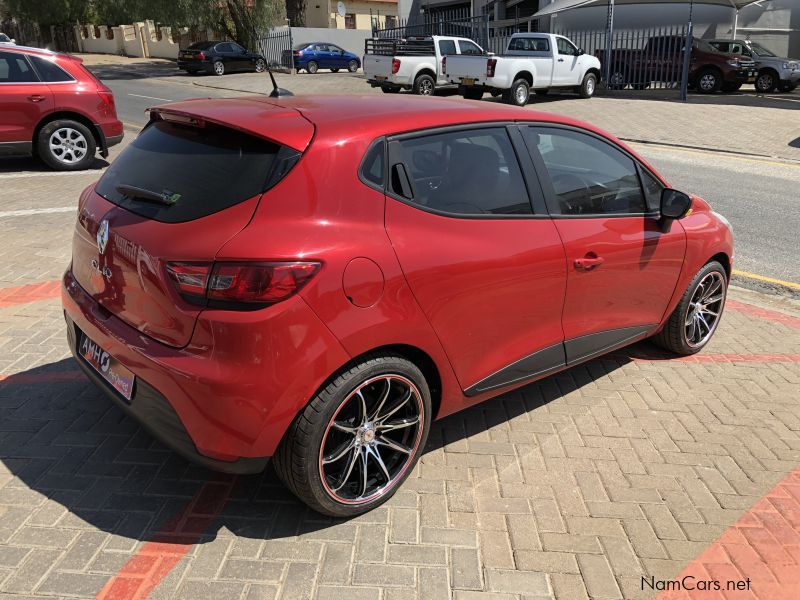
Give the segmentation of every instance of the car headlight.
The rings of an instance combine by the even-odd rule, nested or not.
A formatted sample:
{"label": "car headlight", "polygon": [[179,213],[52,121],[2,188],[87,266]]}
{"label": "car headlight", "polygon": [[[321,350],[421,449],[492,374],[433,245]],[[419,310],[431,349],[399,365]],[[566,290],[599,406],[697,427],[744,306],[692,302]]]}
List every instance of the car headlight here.
{"label": "car headlight", "polygon": [[798,67],[797,63],[793,61],[788,61],[790,62],[785,62],[781,65],[783,69],[794,70]]}
{"label": "car headlight", "polygon": [[725,217],[721,214],[715,211],[712,211],[713,215],[718,219],[733,233],[733,229],[731,224],[726,217]]}
{"label": "car headlight", "polygon": [[731,60],[727,60],[727,64],[728,64],[735,67],[739,67],[740,65],[739,61],[736,59],[729,59]]}

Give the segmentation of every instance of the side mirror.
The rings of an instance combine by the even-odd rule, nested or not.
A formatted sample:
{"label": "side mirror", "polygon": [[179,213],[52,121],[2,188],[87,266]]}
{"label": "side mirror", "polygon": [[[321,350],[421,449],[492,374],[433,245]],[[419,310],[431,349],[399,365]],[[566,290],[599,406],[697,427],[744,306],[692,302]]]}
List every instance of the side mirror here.
{"label": "side mirror", "polygon": [[579,48],[577,52],[577,55],[580,56],[585,54],[585,52],[583,48]]}
{"label": "side mirror", "polygon": [[662,192],[660,202],[660,211],[662,219],[667,219],[671,220],[683,218],[687,213],[691,207],[692,203],[690,196],[682,192],[669,188],[665,188]]}

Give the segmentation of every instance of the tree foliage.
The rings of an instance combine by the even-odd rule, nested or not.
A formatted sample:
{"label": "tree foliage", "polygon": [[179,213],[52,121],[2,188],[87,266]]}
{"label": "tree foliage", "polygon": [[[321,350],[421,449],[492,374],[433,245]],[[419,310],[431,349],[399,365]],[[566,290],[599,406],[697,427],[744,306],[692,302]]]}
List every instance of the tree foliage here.
{"label": "tree foliage", "polygon": [[[164,25],[202,29],[209,28],[249,48],[255,47],[255,42],[269,27],[283,23],[283,16],[286,8],[283,0],[6,0],[11,14],[26,17],[43,25],[90,23],[109,25],[126,24],[149,19]],[[305,7],[305,0],[285,0],[302,3]]]}

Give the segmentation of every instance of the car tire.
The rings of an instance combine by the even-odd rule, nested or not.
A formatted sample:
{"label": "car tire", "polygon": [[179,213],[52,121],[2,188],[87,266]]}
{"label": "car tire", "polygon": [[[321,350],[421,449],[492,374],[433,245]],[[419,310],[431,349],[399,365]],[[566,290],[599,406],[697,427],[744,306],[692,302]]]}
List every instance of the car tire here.
{"label": "car tire", "polygon": [[264,59],[257,59],[254,66],[254,72],[258,73],[262,73],[267,70],[266,69],[266,63]]}
{"label": "car tire", "polygon": [[718,92],[721,88],[722,84],[722,78],[721,74],[717,69],[711,68],[704,68],[698,75],[695,82],[695,85],[698,92],[706,94],[710,94]]}
{"label": "car tire", "polygon": [[348,70],[350,73],[354,73],[358,71],[359,67],[359,63],[355,60],[351,60],[348,64]]}
{"label": "car tire", "polygon": [[[273,466],[279,478],[293,494],[315,511],[329,516],[347,518],[362,514],[380,505],[390,498],[410,473],[424,449],[432,415],[430,391],[424,376],[417,366],[403,357],[391,354],[374,354],[366,356],[356,364],[341,371],[329,381],[290,425],[273,458]],[[366,467],[366,484],[362,475]]]}
{"label": "car tire", "polygon": [[41,128],[36,139],[36,145],[37,153],[43,162],[53,169],[63,171],[75,171],[87,169],[94,162],[96,149],[96,142],[93,134],[87,126],[76,121],[64,119],[52,121]]}
{"label": "car tire", "polygon": [[333,73],[337,73],[339,72],[339,68],[332,68],[329,70]]}
{"label": "car tire", "polygon": [[538,89],[534,90],[535,94],[539,96],[547,96],[550,92],[549,88],[545,88],[541,89]]}
{"label": "car tire", "polygon": [[[652,338],[656,344],[679,355],[690,355],[699,352],[710,340],[717,328],[723,313],[727,290],[728,280],[725,268],[717,261],[710,261],[693,278],[662,330]],[[706,319],[714,319],[710,324]],[[718,299],[713,302],[707,301]]]}
{"label": "car tire", "polygon": [[737,91],[741,88],[742,84],[740,83],[726,83],[728,82],[722,84],[721,89],[724,93],[732,93]]}
{"label": "car tire", "polygon": [[396,94],[400,92],[401,88],[399,87],[395,87],[381,86],[381,89],[383,93],[392,94]]}
{"label": "car tire", "polygon": [[628,84],[628,79],[627,70],[624,65],[614,65],[610,73],[607,88],[613,90],[621,90],[626,88]]}
{"label": "car tire", "polygon": [[216,76],[221,76],[225,74],[225,67],[222,61],[217,60],[213,62],[212,67],[212,71]]}
{"label": "car tire", "polygon": [[763,94],[773,92],[777,86],[779,80],[775,72],[767,69],[758,74],[755,84],[756,91]]}
{"label": "car tire", "polygon": [[435,94],[435,81],[431,75],[423,73],[423,74],[418,75],[414,81],[412,88],[412,93],[416,95],[431,96]]}
{"label": "car tire", "polygon": [[528,103],[530,96],[530,87],[528,83],[525,79],[520,78],[520,79],[515,80],[510,88],[504,91],[502,96],[505,103],[518,106],[524,106]]}
{"label": "car tire", "polygon": [[597,76],[593,73],[587,73],[584,77],[579,90],[579,96],[584,99],[592,98],[596,90],[597,84]]}
{"label": "car tire", "polygon": [[465,88],[462,93],[463,99],[474,100],[481,100],[483,96],[484,92],[483,90],[471,88]]}
{"label": "car tire", "polygon": [[315,61],[309,61],[309,62],[306,67],[307,72],[311,74],[316,74],[318,71],[319,67],[317,62]]}

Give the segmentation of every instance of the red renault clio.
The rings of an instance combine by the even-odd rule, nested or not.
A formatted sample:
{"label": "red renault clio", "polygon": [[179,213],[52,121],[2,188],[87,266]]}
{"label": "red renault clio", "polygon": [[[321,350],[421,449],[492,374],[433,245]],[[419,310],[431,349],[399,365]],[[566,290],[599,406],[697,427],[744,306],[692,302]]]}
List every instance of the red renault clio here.
{"label": "red renault clio", "polygon": [[720,322],[733,260],[730,225],[703,200],[671,189],[655,170],[619,141],[585,123],[513,107],[441,98],[353,96],[301,98],[249,98],[187,101],[152,108],[148,125],[96,183],[81,193],[70,268],[64,276],[63,300],[71,348],[84,371],[120,407],[176,452],[213,469],[238,473],[259,472],[271,458],[278,475],[297,496],[318,512],[340,516],[360,514],[386,501],[408,475],[423,450],[431,421],[648,336],[676,354],[694,354],[707,344]]}

